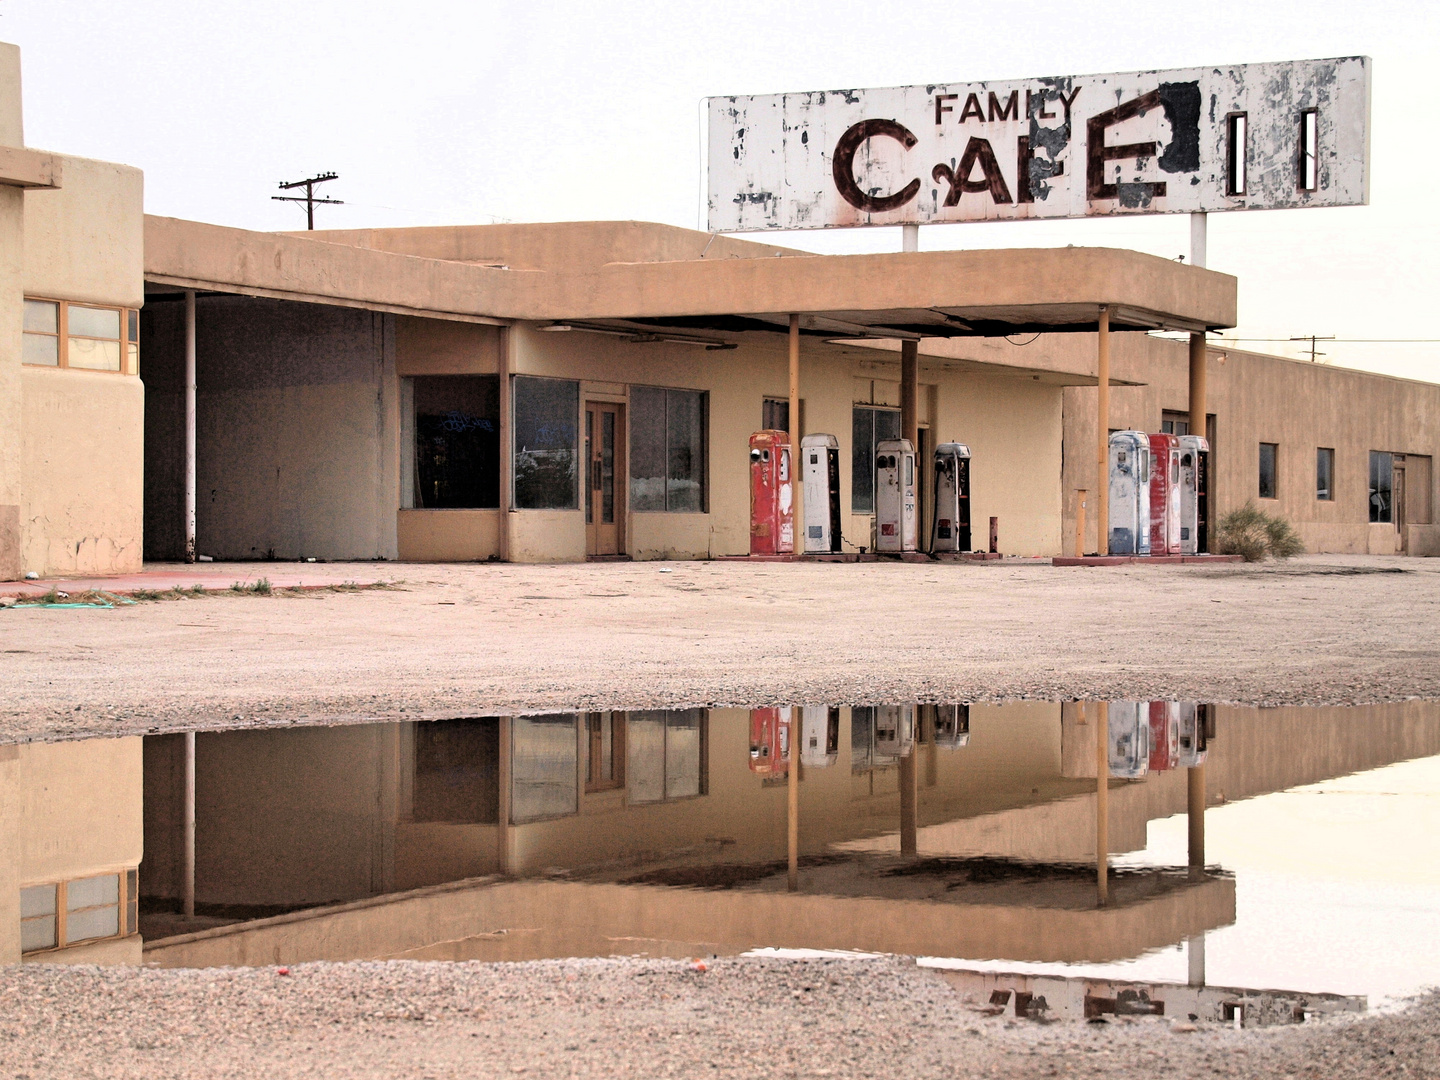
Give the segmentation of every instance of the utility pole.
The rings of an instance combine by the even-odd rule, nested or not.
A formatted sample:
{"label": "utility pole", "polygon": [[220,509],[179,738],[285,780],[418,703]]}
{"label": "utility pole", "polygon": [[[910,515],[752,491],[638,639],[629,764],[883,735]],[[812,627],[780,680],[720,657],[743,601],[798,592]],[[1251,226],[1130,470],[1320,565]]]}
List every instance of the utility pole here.
{"label": "utility pole", "polygon": [[308,230],[314,230],[314,205],[319,204],[344,205],[342,200],[315,197],[314,185],[339,178],[336,172],[330,172],[307,179],[293,182],[280,182],[278,186],[282,190],[290,190],[302,187],[305,188],[305,196],[272,196],[272,200],[301,202],[305,203]]}
{"label": "utility pole", "polygon": [[1319,340],[1324,340],[1331,341],[1335,340],[1334,335],[1324,336],[1311,335],[1309,336],[1291,337],[1290,341],[1308,341],[1310,344],[1310,359],[1312,363],[1316,362],[1318,356],[1327,354],[1317,353],[1316,344]]}

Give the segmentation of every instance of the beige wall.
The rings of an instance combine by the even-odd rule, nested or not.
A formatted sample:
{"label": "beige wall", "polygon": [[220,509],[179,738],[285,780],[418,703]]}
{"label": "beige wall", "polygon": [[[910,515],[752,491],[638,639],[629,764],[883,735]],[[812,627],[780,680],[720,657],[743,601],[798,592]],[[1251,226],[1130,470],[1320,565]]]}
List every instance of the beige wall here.
{"label": "beige wall", "polygon": [[[142,741],[140,737],[60,743],[35,743],[0,748],[0,917],[0,962],[16,962],[20,959],[18,891],[25,886],[81,878],[107,872],[120,872],[138,865],[142,854]],[[136,962],[139,948],[137,937],[129,942],[109,941],[43,954],[47,961],[84,962],[98,955],[119,956],[114,962]]]}
{"label": "beige wall", "polygon": [[[21,516],[22,468],[21,435],[22,426],[21,341],[24,258],[24,194],[21,189],[6,186],[0,187],[0,580],[14,580],[23,574]],[[18,46],[0,42],[0,144],[14,147],[23,146],[20,58]]]}
{"label": "beige wall", "polygon": [[[139,570],[142,558],[144,389],[133,375],[18,366],[19,478],[20,571],[43,575],[124,573]],[[143,240],[142,173],[132,167],[62,156],[63,187],[24,194],[24,295],[136,308],[143,302]],[[0,491],[0,534],[3,530],[5,496]],[[19,302],[12,305],[18,339]],[[11,318],[12,304],[2,303],[7,319]],[[0,578],[19,574],[6,574],[0,552]]]}
{"label": "beige wall", "polygon": [[[1311,552],[1394,553],[1398,539],[1394,525],[1369,525],[1368,474],[1370,450],[1433,456],[1440,452],[1440,385],[1212,347],[1208,359],[1207,411],[1215,416],[1216,444],[1212,449],[1217,517],[1253,499],[1261,509],[1289,518]],[[1147,384],[1112,389],[1110,427],[1158,432],[1163,411],[1188,412],[1188,358],[1186,344],[1132,335],[1117,335],[1114,360],[1116,376]],[[1065,391],[1065,553],[1073,546],[1076,488],[1095,489],[1095,389],[1075,386]],[[1440,531],[1434,527],[1435,473],[1429,469],[1427,506],[1431,523],[1413,521],[1411,554],[1440,554]],[[1258,499],[1258,459],[1260,442],[1278,443],[1277,499]],[[1335,449],[1335,499],[1327,502],[1315,499],[1316,448]],[[1086,550],[1095,550],[1092,509]],[[1412,489],[1412,506],[1419,506],[1422,490]]]}

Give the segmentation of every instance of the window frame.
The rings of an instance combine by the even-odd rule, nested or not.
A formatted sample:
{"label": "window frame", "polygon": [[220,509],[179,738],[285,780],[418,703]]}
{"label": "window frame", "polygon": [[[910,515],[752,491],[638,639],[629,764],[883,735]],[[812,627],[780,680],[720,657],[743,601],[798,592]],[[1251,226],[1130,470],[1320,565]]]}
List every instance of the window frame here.
{"label": "window frame", "polygon": [[[74,370],[106,375],[138,375],[139,309],[114,305],[64,300],[52,297],[26,294],[23,298],[24,302],[57,304],[57,332],[53,334],[39,331],[22,330],[22,334],[29,334],[38,337],[53,337],[57,339],[57,363],[53,365],[22,362],[23,367],[56,370]],[[86,340],[107,341],[118,341],[120,348],[120,363],[117,369],[74,367],[69,362],[70,321],[69,313],[72,306],[84,309],[116,312],[119,317],[119,338],[100,338],[85,334],[72,335]]]}
{"label": "window frame", "polygon": [[[1335,449],[1330,447],[1316,447],[1316,501],[1335,502]],[[1320,464],[1323,454],[1328,462],[1328,485],[1322,489],[1320,483]]]}
{"label": "window frame", "polygon": [[[647,384],[631,384],[626,397],[626,468],[627,502],[629,512],[639,514],[710,514],[710,394],[708,390]],[[696,395],[699,399],[700,437],[701,444],[700,481],[700,508],[693,510],[671,508],[669,467],[671,442],[670,411],[670,397],[672,393]],[[637,484],[634,469],[637,456],[634,451],[636,410],[634,406],[634,393],[636,389],[663,393],[664,397],[664,425],[662,455],[665,463],[664,508],[640,508],[635,505]]]}
{"label": "window frame", "polygon": [[[42,880],[21,884],[17,893],[36,888],[53,887],[55,891],[55,944],[22,951],[22,957],[29,958],[89,944],[123,939],[138,934],[138,866],[100,868],[71,878]],[[117,933],[108,935],[69,940],[66,934],[69,912],[68,903],[68,888],[71,883],[112,876],[118,878],[117,901]],[[111,905],[97,905],[79,910],[87,911]]]}
{"label": "window frame", "polygon": [[[1260,449],[1257,456],[1257,499],[1279,500],[1279,443],[1261,441],[1259,445]],[[1271,463],[1271,491],[1268,495],[1264,493],[1264,451],[1266,447],[1272,448],[1273,453]]]}

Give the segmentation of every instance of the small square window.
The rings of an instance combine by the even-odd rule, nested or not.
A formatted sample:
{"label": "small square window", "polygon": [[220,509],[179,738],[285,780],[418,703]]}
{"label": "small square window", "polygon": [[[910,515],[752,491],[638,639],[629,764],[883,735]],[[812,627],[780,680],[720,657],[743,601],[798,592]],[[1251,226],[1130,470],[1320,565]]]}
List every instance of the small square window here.
{"label": "small square window", "polygon": [[1322,501],[1334,501],[1333,483],[1334,473],[1334,450],[1330,448],[1317,448],[1316,471],[1316,499]]}
{"label": "small square window", "polygon": [[1261,443],[1259,449],[1259,475],[1258,494],[1259,498],[1272,499],[1277,498],[1277,468],[1278,444]]}

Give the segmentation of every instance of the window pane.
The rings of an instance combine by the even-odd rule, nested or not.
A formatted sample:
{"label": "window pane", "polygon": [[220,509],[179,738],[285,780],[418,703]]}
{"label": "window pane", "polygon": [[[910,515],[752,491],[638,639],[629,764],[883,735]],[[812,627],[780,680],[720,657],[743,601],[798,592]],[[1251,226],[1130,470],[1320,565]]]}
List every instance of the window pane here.
{"label": "window pane", "polygon": [[858,407],[853,409],[852,432],[852,511],[856,513],[873,513],[873,424],[874,410]]}
{"label": "window pane", "polygon": [[1320,500],[1332,500],[1333,467],[1334,453],[1333,449],[1319,448],[1317,452],[1317,475],[1316,484],[1317,490],[1316,497]]}
{"label": "window pane", "polygon": [[704,395],[698,392],[668,391],[668,509],[672,512],[701,512],[704,508]]}
{"label": "window pane", "polygon": [[28,918],[56,914],[56,886],[52,884],[30,887],[21,890],[21,918]]}
{"label": "window pane", "polygon": [[630,471],[632,508],[637,511],[665,511],[666,465],[666,392],[660,389],[636,386],[631,388],[631,444]]}
{"label": "window pane", "polygon": [[73,335],[120,340],[120,328],[121,324],[120,311],[113,309],[90,308],[71,304],[68,313],[68,332]]}
{"label": "window pane", "polygon": [[[901,418],[899,410],[875,410],[875,444],[885,440],[901,438]],[[871,455],[873,458],[873,446]]]}
{"label": "window pane", "polygon": [[68,367],[112,371],[119,371],[121,354],[119,340],[114,341],[71,337],[68,342]]}
{"label": "window pane", "polygon": [[514,381],[515,452],[514,457],[515,505],[521,509],[577,509],[577,423],[579,408],[579,383],[567,380],[516,377]]}
{"label": "window pane", "polygon": [[852,773],[857,774],[863,773],[873,766],[873,746],[875,711],[874,707],[852,707],[851,755]]}
{"label": "window pane", "polygon": [[26,364],[53,366],[58,366],[59,359],[58,352],[59,338],[26,333],[22,335],[22,362]]}
{"label": "window pane", "polygon": [[543,818],[574,814],[578,807],[578,772],[577,718],[570,714],[519,718],[513,719],[512,780],[512,823],[518,824]]}
{"label": "window pane", "polygon": [[128,323],[127,340],[132,343],[138,343],[138,311],[134,309],[130,309],[127,313]]}
{"label": "window pane", "polygon": [[1391,453],[1371,451],[1370,456],[1369,507],[1370,514],[1369,519],[1372,523],[1392,523],[1392,494],[1393,460]]}
{"label": "window pane", "polygon": [[36,332],[54,334],[58,334],[58,303],[47,301],[24,300],[23,329],[28,332]]}
{"label": "window pane", "polygon": [[412,801],[412,819],[419,822],[495,823],[498,818],[498,721],[491,718],[473,718],[416,723],[414,731],[414,777]]}
{"label": "window pane", "polygon": [[665,798],[681,798],[697,796],[701,793],[701,749],[702,739],[700,710],[670,711],[666,720],[665,779]]}
{"label": "window pane", "polygon": [[69,882],[67,886],[67,910],[72,912],[79,909],[102,905],[113,905],[118,903],[119,891],[119,875],[106,875]]}
{"label": "window pane", "polygon": [[762,404],[762,430],[770,430],[789,431],[789,399],[765,398]]}
{"label": "window pane", "polygon": [[21,951],[25,952],[56,947],[56,919],[53,915],[21,920]]}
{"label": "window pane", "polygon": [[666,715],[664,711],[652,710],[628,713],[626,729],[626,779],[629,804],[655,803],[663,800],[665,792],[665,727]]}
{"label": "window pane", "polygon": [[68,913],[66,923],[66,945],[90,939],[116,936],[119,932],[119,915],[118,904],[107,907],[90,908],[82,911]]}
{"label": "window pane", "polygon": [[1276,498],[1276,444],[1261,443],[1259,457],[1259,476],[1258,493],[1260,498]]}
{"label": "window pane", "polygon": [[491,376],[459,376],[455,377],[415,377],[414,386],[416,449],[415,506],[429,509],[474,508],[499,508],[499,379]]}

